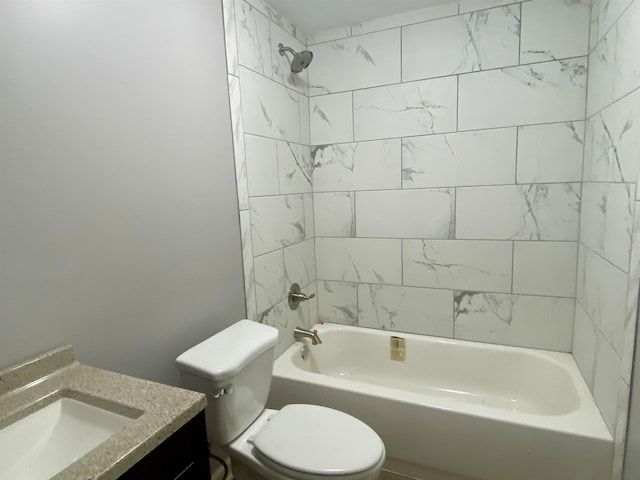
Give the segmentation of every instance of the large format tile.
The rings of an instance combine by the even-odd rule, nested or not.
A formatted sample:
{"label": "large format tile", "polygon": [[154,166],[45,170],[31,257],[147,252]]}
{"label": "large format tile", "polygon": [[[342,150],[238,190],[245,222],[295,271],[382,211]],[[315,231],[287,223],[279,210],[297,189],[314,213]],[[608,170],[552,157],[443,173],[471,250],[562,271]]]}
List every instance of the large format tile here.
{"label": "large format tile", "polygon": [[519,50],[520,5],[513,5],[417,24],[403,28],[402,45],[402,55],[403,81],[423,79],[509,66],[518,64]]}
{"label": "large format tile", "polygon": [[401,189],[401,139],[317,146],[312,149],[312,155],[314,167],[313,174],[313,188],[315,192],[330,191],[361,190],[394,189]]}
{"label": "large format tile", "polygon": [[628,271],[629,265],[633,219],[633,211],[635,200],[635,185],[618,183],[584,183],[582,191],[582,203],[580,237],[580,241],[624,271]]}
{"label": "large format tile", "polygon": [[250,4],[242,0],[236,0],[236,6],[235,11],[239,64],[248,68],[267,77],[272,77],[272,55],[271,36],[269,19],[256,9]]}
{"label": "large format tile", "polygon": [[258,311],[262,312],[277,304],[285,298],[285,275],[283,250],[276,250],[276,251],[263,255],[255,257],[254,261],[257,305]]}
{"label": "large format tile", "polygon": [[320,236],[339,237],[355,237],[355,194],[352,192],[332,192],[328,193],[314,193],[314,199],[316,230],[316,235]]}
{"label": "large format tile", "polygon": [[548,0],[533,0],[522,4],[521,63],[529,63],[588,55],[589,50],[590,0],[572,0],[568,1]]}
{"label": "large format tile", "polygon": [[587,141],[585,153],[584,181],[622,182],[635,183],[640,177],[640,116],[640,89],[636,92],[620,100],[592,117],[588,120]]}
{"label": "large format tile", "polygon": [[235,8],[236,4],[235,0],[222,0],[224,23],[225,41],[227,64],[227,72],[235,76],[239,76],[238,65],[238,48],[236,30],[236,21]]}
{"label": "large format tile", "polygon": [[251,210],[252,237],[254,252],[256,256],[290,245],[297,243],[305,239],[304,224],[304,207],[302,195],[280,196],[251,198]]}
{"label": "large format tile", "polygon": [[352,26],[351,31],[353,35],[363,34],[417,23],[457,15],[458,11],[457,5],[453,2],[442,5],[439,5],[388,16],[363,22]]}
{"label": "large format tile", "polygon": [[315,238],[315,226],[314,209],[314,205],[313,194],[303,194],[304,225],[305,229],[305,239]]}
{"label": "large format tile", "polygon": [[408,287],[358,284],[358,301],[359,325],[365,327],[445,337],[451,338],[453,334],[453,314],[452,309],[453,295],[452,291]]}
{"label": "large format tile", "polygon": [[465,292],[456,291],[455,296],[455,338],[461,339],[567,352],[571,352],[574,304],[573,299]]}
{"label": "large format tile", "polygon": [[484,185],[512,184],[514,182],[516,163],[516,128],[435,135],[403,139],[402,163],[403,188],[415,188]]}
{"label": "large format tile", "polygon": [[360,237],[447,239],[453,238],[455,194],[453,189],[427,189],[419,190],[373,191],[356,193],[356,234]]}
{"label": "large format tile", "polygon": [[585,57],[501,69],[462,75],[459,78],[459,130],[466,130],[576,120],[584,118],[585,98],[587,74]]}
{"label": "large format tile", "polygon": [[299,105],[299,96],[296,92],[245,68],[240,67],[240,78],[242,85],[242,115],[244,122],[244,128],[246,133],[300,143],[301,137]]}
{"label": "large format tile", "polygon": [[457,104],[457,86],[456,77],[448,77],[361,90],[354,92],[354,135],[356,140],[367,140],[450,132],[456,130]]}
{"label": "large format tile", "polygon": [[596,357],[597,331],[595,326],[580,304],[576,303],[574,328],[572,354],[590,390],[593,391]]}
{"label": "large format tile", "polygon": [[353,140],[353,104],[352,92],[345,92],[336,94],[313,97],[309,99],[310,131],[311,145],[321,145],[350,142]]}
{"label": "large format tile", "polygon": [[[589,85],[588,116],[592,115],[627,94],[640,87],[640,56],[637,52],[637,46],[640,42],[640,3],[634,0],[621,18],[596,46],[589,58]],[[612,4],[620,3],[612,1]]]}
{"label": "large format tile", "polygon": [[316,239],[317,271],[318,280],[329,280],[353,282],[363,282],[385,284],[401,284],[401,240],[381,239],[337,238],[320,238]]}
{"label": "large format tile", "polygon": [[328,281],[318,281],[318,317],[321,321],[350,325],[358,325],[357,292],[357,287],[356,283]]}
{"label": "large format tile", "polygon": [[310,94],[315,95],[345,91],[395,83],[400,82],[400,29],[395,29],[318,44],[313,47],[314,55],[314,60],[309,67]]}
{"label": "large format tile", "polygon": [[577,243],[573,242],[515,242],[514,248],[513,271],[513,293],[574,298],[576,289]]}
{"label": "large format tile", "polygon": [[531,183],[580,182],[582,178],[582,168],[584,144],[584,134],[585,126],[584,122],[568,122],[562,123],[518,127],[517,183]]}
{"label": "large format tile", "polygon": [[611,347],[605,338],[596,331],[596,362],[594,374],[594,386],[593,393],[594,399],[610,432],[614,433],[618,400],[618,391],[620,379],[621,362],[615,351]]}
{"label": "large format tile", "polygon": [[579,231],[580,191],[580,184],[536,184],[507,186],[458,188],[456,196],[456,238],[464,239],[533,240],[577,240]]}
{"label": "large format tile", "polygon": [[316,279],[315,248],[314,240],[310,239],[288,247],[284,247],[284,259],[285,289],[287,293],[293,283],[298,283],[301,287],[306,287]]}
{"label": "large format tile", "polygon": [[252,197],[255,196],[276,195],[280,193],[278,173],[277,141],[271,139],[246,134],[245,137],[245,145],[247,169],[249,193]]}
{"label": "large format tile", "polygon": [[277,146],[280,193],[284,194],[301,193],[312,192],[312,174],[313,168],[312,164],[310,147],[290,142],[278,141]]}
{"label": "large format tile", "polygon": [[510,293],[512,278],[512,242],[502,241],[429,240],[403,240],[403,285],[463,290]]}
{"label": "large format tile", "polygon": [[351,26],[346,26],[344,27],[337,27],[328,29],[313,33],[307,34],[308,46],[310,47],[320,43],[328,42],[341,39],[347,38],[351,36]]}
{"label": "large format tile", "polygon": [[510,4],[519,3],[513,0],[459,0],[459,10],[461,14],[463,13],[482,10]]}
{"label": "large format tile", "polygon": [[592,49],[603,37],[620,17],[624,10],[631,4],[633,0],[592,0],[591,25],[591,36],[590,43]]}
{"label": "large format tile", "polygon": [[229,97],[232,128],[236,178],[236,183],[238,195],[239,210],[245,210],[249,208],[249,196],[245,150],[244,128],[242,111],[240,82],[238,78],[228,74]]}
{"label": "large format tile", "polygon": [[257,320],[257,309],[255,283],[255,275],[253,251],[251,233],[250,210],[239,211],[242,248],[243,266],[245,293],[245,297],[247,313],[247,318],[253,320]]}
{"label": "large format tile", "polygon": [[620,357],[623,353],[626,318],[626,303],[628,276],[623,272],[586,247],[580,246],[578,261],[577,290],[576,299]]}

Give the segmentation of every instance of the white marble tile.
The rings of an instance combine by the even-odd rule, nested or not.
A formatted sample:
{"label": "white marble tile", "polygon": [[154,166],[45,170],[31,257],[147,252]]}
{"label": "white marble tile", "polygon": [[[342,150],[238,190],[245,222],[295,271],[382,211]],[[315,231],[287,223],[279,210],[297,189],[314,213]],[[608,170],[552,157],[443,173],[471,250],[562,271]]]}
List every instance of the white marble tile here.
{"label": "white marble tile", "polygon": [[248,3],[242,0],[236,0],[236,7],[235,9],[239,64],[245,67],[268,77],[272,77],[272,53],[270,27],[269,20],[260,12]]}
{"label": "white marble tile", "polygon": [[628,419],[629,413],[630,389],[623,379],[619,379],[618,386],[618,392],[616,410],[616,419],[614,427],[614,450],[613,457],[612,480],[622,480],[623,468],[624,466]]}
{"label": "white marble tile", "polygon": [[255,275],[257,306],[258,311],[262,312],[277,304],[285,298],[285,274],[283,250],[276,250],[276,251],[263,255],[255,257],[254,261],[255,269]]}
{"label": "white marble tile", "polygon": [[249,194],[252,196],[276,195],[280,193],[278,173],[278,162],[276,140],[250,135],[245,135],[245,146],[247,169]]}
{"label": "white marble tile", "polygon": [[350,325],[358,325],[357,292],[357,287],[355,283],[327,281],[318,281],[318,317],[321,321]]}
{"label": "white marble tile", "polygon": [[461,339],[567,352],[571,352],[574,304],[573,299],[465,292],[456,291],[454,299],[455,323],[455,338]]}
{"label": "white marble tile", "polygon": [[401,284],[401,240],[381,239],[337,238],[327,238],[317,237],[316,241],[317,269],[318,280],[329,280],[353,282],[363,282],[385,284]]}
{"label": "white marble tile", "polygon": [[309,99],[307,96],[300,94],[299,97],[299,107],[300,129],[300,143],[307,145],[311,145],[310,128],[310,110]]}
{"label": "white marble tile", "polygon": [[[637,46],[640,42],[640,30],[638,26],[640,22],[640,3],[636,1],[632,3],[618,22],[605,36],[592,52],[589,59],[589,85],[588,116],[592,115],[623,96],[640,87],[640,56],[637,52]],[[616,4],[620,2],[610,2]]]}
{"label": "white marble tile", "polygon": [[585,126],[584,122],[568,122],[562,123],[518,127],[518,160],[517,183],[580,182],[582,178],[582,166],[584,143],[584,134]]}
{"label": "white marble tile", "polygon": [[577,120],[584,118],[585,98],[587,71],[585,58],[570,59],[467,74],[459,76],[459,129],[464,130]]}
{"label": "white marble tile", "polygon": [[253,241],[254,255],[260,255],[301,241],[305,239],[304,224],[304,209],[302,195],[293,195],[285,196],[280,196],[251,198],[251,208],[252,236]]}
{"label": "white marble tile", "polygon": [[240,223],[242,247],[245,296],[247,314],[247,318],[253,320],[257,320],[257,312],[254,263],[253,250],[251,234],[250,211],[246,210],[239,212],[240,218]]}
{"label": "white marble tile", "polygon": [[635,184],[609,183],[584,183],[582,191],[582,203],[580,237],[582,243],[588,246],[624,271],[628,273],[630,254],[633,219],[633,211],[635,200]]}
{"label": "white marble tile", "polygon": [[311,145],[321,145],[350,142],[353,140],[353,103],[352,92],[346,92],[335,94],[309,98],[310,131]]}
{"label": "white marble tile", "polygon": [[277,146],[278,166],[280,190],[281,194],[307,193],[312,191],[312,173],[313,169],[312,164],[310,147],[294,143],[288,142],[278,141]]}
{"label": "white marble tile", "polygon": [[513,0],[460,0],[459,5],[459,10],[461,14],[473,11],[476,11],[510,4],[517,3]]}
{"label": "white marble tile", "polygon": [[358,300],[359,326],[396,331],[453,338],[453,314],[452,310],[453,296],[453,291],[408,287],[358,284]]}
{"label": "white marble tile", "polygon": [[577,243],[573,242],[515,242],[514,247],[513,272],[513,293],[547,296],[568,297],[575,298],[576,288]]}
{"label": "white marble tile", "polygon": [[292,54],[285,52],[284,56],[279,53],[278,45],[282,44],[293,49],[298,52],[307,49],[304,44],[278,26],[272,24],[271,29],[270,51],[272,58],[272,78],[276,81],[304,95],[308,95],[309,88],[308,75],[308,70],[303,70],[303,72],[297,74],[291,72],[291,64]]}
{"label": "white marble tile", "polygon": [[581,245],[578,260],[577,293],[576,298],[587,314],[620,356],[623,354],[626,317],[626,304],[628,276],[623,272],[586,247]]}
{"label": "white marble tile", "polygon": [[596,44],[607,32],[619,18],[622,13],[632,2],[632,0],[593,0],[591,16],[591,47],[593,48]]}
{"label": "white marble tile", "polygon": [[315,248],[315,243],[313,238],[285,248],[284,249],[285,288],[287,292],[293,283],[297,283],[302,287],[306,287],[316,279]]}
{"label": "white marble tile", "polygon": [[307,44],[307,35],[290,22],[286,17],[281,14],[273,7],[270,4],[267,0],[246,0],[266,16],[269,20],[304,44]]}
{"label": "white marble tile", "polygon": [[395,29],[318,44],[313,47],[314,59],[309,68],[310,95],[316,95],[339,92],[400,82],[401,78],[400,61],[400,29]]}
{"label": "white marble tile", "polygon": [[404,27],[402,33],[402,62],[403,81],[423,79],[509,66],[518,65],[519,51],[520,5],[513,5],[441,19]]}
{"label": "white marble tile", "polygon": [[635,183],[640,177],[640,89],[634,93],[620,100],[589,119],[588,124],[587,149],[585,153],[584,180],[589,181],[620,182]]}
{"label": "white marble tile", "polygon": [[581,305],[577,302],[576,306],[574,328],[572,353],[586,383],[593,393],[595,369],[596,355],[597,335],[596,328],[591,320],[584,311]]}
{"label": "white marble tile", "polygon": [[533,0],[522,4],[521,58],[520,63],[530,63],[588,55],[589,51],[590,0]]}
{"label": "white marble tile", "polygon": [[634,210],[634,224],[633,229],[628,283],[626,309],[625,326],[622,357],[622,369],[621,376],[630,386],[633,365],[636,333],[637,328],[638,300],[640,288],[640,202],[636,202]]}
{"label": "white marble tile", "polygon": [[314,207],[313,194],[303,194],[304,215],[305,235],[305,239],[315,238],[315,224]]}
{"label": "white marble tile", "polygon": [[620,360],[616,353],[603,336],[597,332],[596,356],[596,360],[594,376],[594,390],[593,394],[595,401],[610,432],[614,432],[616,418],[621,364]]}
{"label": "white marble tile", "polygon": [[242,84],[242,116],[244,120],[245,133],[301,143],[301,136],[299,104],[299,94],[275,82],[244,68],[240,67],[240,77]]}
{"label": "white marble tile", "polygon": [[245,150],[244,128],[242,110],[240,82],[238,78],[228,74],[229,95],[232,126],[236,180],[238,196],[239,210],[245,210],[249,208],[249,196]]}
{"label": "white marble tile", "polygon": [[358,237],[407,238],[440,239],[448,239],[453,238],[455,199],[455,192],[451,189],[427,189],[421,190],[369,191],[356,193],[356,233]]}
{"label": "white marble tile", "polygon": [[336,40],[343,39],[351,36],[351,26],[344,27],[337,27],[324,30],[317,32],[307,34],[308,46],[310,47],[316,44]]}
{"label": "white marble tile", "polygon": [[239,76],[238,65],[238,46],[236,32],[236,19],[235,10],[236,0],[222,0],[224,24],[227,65],[227,72],[235,76]]}
{"label": "white marble tile", "polygon": [[312,157],[314,166],[313,175],[313,184],[314,192],[330,191],[401,189],[401,139],[395,139],[389,140],[318,146],[312,148]]}
{"label": "white marble tile", "polygon": [[536,184],[506,186],[458,188],[456,195],[456,238],[461,239],[533,240],[569,240],[574,241],[578,239],[580,200],[580,184]]}
{"label": "white marble tile", "polygon": [[354,135],[356,140],[366,140],[450,132],[456,130],[457,104],[457,86],[456,77],[448,77],[361,90],[354,92]]}
{"label": "white marble tile", "polygon": [[429,240],[403,240],[403,284],[406,285],[450,289],[476,291],[510,293],[512,280],[512,242],[504,241]]}
{"label": "white marble tile", "polygon": [[516,128],[509,128],[472,132],[467,132],[406,138],[402,145],[402,166],[403,188],[416,188],[485,185],[513,184],[516,166]]}
{"label": "white marble tile", "polygon": [[309,322],[302,327],[309,329],[318,323],[319,319],[318,314],[318,285],[316,280],[306,287],[306,291],[309,296],[315,295],[308,300],[307,304],[309,312]]}
{"label": "white marble tile", "polygon": [[341,237],[355,237],[355,194],[352,192],[332,192],[328,193],[314,193],[314,212],[316,224],[316,233],[318,236]]}
{"label": "white marble tile", "polygon": [[278,329],[278,338],[275,350],[275,358],[279,355],[294,343],[293,332],[296,326],[304,326],[310,324],[309,313],[309,308],[307,303],[303,303],[294,311],[289,309],[287,300],[285,299],[274,306],[260,313],[258,317],[259,322],[272,326]]}
{"label": "white marble tile", "polygon": [[457,15],[458,9],[455,1],[441,5],[437,5],[421,9],[388,16],[363,22],[352,26],[351,30],[353,35],[357,35],[404,26]]}

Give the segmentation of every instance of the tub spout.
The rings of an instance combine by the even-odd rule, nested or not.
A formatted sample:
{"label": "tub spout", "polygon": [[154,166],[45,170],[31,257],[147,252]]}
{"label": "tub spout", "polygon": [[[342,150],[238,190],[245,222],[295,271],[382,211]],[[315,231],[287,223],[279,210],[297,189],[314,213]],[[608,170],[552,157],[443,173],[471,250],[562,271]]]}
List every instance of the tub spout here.
{"label": "tub spout", "polygon": [[300,340],[304,338],[308,338],[312,340],[312,345],[323,344],[316,330],[311,331],[298,327],[294,328],[294,340]]}

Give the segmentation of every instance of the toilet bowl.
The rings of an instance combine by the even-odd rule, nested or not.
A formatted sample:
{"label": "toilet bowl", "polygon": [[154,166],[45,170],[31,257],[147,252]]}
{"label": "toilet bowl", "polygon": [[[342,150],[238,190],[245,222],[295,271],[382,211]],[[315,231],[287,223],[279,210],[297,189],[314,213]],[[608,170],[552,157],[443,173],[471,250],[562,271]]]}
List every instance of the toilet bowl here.
{"label": "toilet bowl", "polygon": [[247,320],[242,320],[192,348],[178,357],[176,361],[184,387],[207,394],[208,404],[205,411],[209,442],[227,451],[232,460],[232,468],[235,480],[372,480],[377,479],[385,460],[385,449],[382,440],[368,425],[345,413],[321,406],[295,404],[287,405],[278,411],[265,408],[271,382],[274,350],[279,331],[272,327]]}

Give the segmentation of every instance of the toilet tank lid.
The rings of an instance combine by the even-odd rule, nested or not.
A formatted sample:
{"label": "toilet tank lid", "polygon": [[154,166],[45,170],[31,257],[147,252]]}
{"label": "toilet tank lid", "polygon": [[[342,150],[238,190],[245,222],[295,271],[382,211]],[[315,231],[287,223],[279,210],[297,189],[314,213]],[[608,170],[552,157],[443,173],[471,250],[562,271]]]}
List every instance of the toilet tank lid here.
{"label": "toilet tank lid", "polygon": [[200,343],[183,353],[175,360],[179,370],[212,380],[223,380],[235,375],[250,362],[263,353],[274,346],[278,337],[278,330],[273,327],[245,319],[234,324]]}

